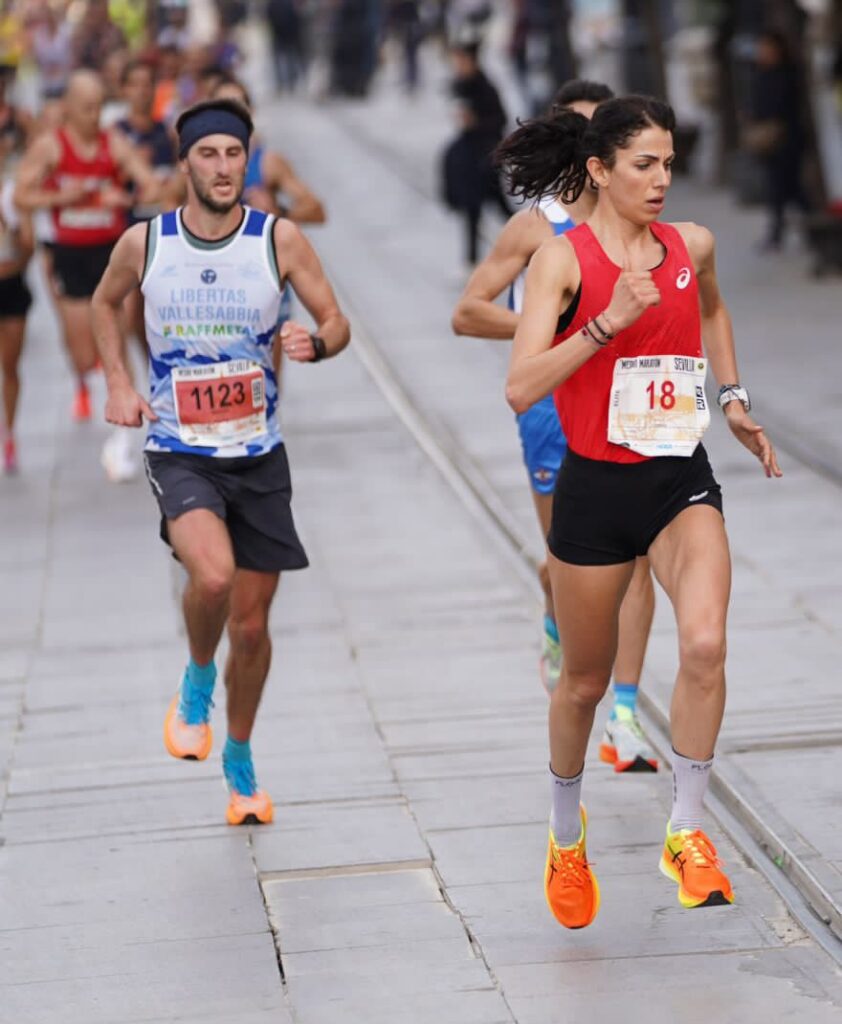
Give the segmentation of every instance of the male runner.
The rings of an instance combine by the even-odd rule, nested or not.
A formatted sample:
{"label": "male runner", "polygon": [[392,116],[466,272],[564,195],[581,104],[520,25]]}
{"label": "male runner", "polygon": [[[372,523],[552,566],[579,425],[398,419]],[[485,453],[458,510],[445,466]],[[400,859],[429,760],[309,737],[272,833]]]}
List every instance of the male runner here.
{"label": "male runner", "polygon": [[[548,199],[515,214],[502,231],[493,249],[472,274],[455,309],[452,323],[455,334],[511,341],[520,320],[526,267],[537,249],[550,238],[566,233],[591,215],[597,197],[587,188],[576,202],[565,206],[557,199]],[[614,667],[614,705],[605,729],[599,755],[617,771],[656,771],[659,763],[643,734],[636,716],[636,697],[654,611],[654,591],[647,559],[640,558],[621,610],[619,645]],[[567,445],[551,395],[517,417],[522,447],[542,534],[546,538],[551,522],[553,492]],[[540,676],[551,695],[560,677],[562,656],[545,562],[541,568],[541,582],[546,594]],[[584,80],[572,80],[564,85],[553,100],[552,110],[573,110],[590,118],[598,104],[614,96],[608,86]],[[494,300],[509,288],[508,307],[499,306]]]}
{"label": "male runner", "polygon": [[96,364],[97,356],[90,319],[90,299],[105,268],[112,248],[126,226],[126,209],[133,204],[124,182],[134,181],[144,199],[155,199],[158,185],[146,161],[119,132],[101,130],[100,119],[104,90],[98,74],[82,69],[70,77],[65,102],[65,125],[38,135],[19,165],[15,200],[22,209],[32,211],[45,208],[52,209],[55,234],[52,250],[53,274],[60,296],[58,308],[65,339],[78,381],[73,413],[76,421],[87,421],[92,416],[86,378]]}
{"label": "male runner", "polygon": [[[281,571],[305,568],[308,562],[293,525],[289,469],[277,417],[278,397],[272,355],[283,288],[288,281],[318,326],[315,334],[289,320],[280,333],[287,356],[301,363],[337,355],[349,343],[349,328],[312,247],[293,223],[241,205],[252,122],[242,105],[221,99],[201,103],[185,111],[178,120],[179,168],[187,183],[186,206],[130,228],[119,241],[93,300],[94,329],[108,384],[107,420],[132,427],[149,421],[146,455],[147,472],[162,514],[162,533],[189,574],[183,600],[190,659],[164,723],[164,745],[173,756],[202,761],[210,752],[216,650],[227,622],[230,651],[225,671],[228,734],[221,761],[229,792],[228,823],[271,822],[273,803],[256,781],[249,741],[272,654],[267,619]],[[148,402],[134,389],[124,366],[118,314],[127,293],[139,286],[144,296],[152,394]]]}

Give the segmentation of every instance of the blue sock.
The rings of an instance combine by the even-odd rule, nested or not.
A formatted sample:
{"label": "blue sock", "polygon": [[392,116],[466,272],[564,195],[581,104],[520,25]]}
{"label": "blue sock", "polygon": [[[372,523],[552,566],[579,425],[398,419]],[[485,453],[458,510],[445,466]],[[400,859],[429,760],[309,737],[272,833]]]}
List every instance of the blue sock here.
{"label": "blue sock", "polygon": [[554,620],[549,614],[545,614],[544,619],[544,630],[554,642],[559,643],[559,636],[556,622]]}
{"label": "blue sock", "polygon": [[237,741],[228,735],[223,751],[223,760],[232,763],[245,763],[252,761],[252,755],[250,745],[250,741]]}
{"label": "blue sock", "polygon": [[191,657],[188,663],[185,676],[188,683],[191,687],[208,693],[213,691],[216,675],[216,669],[213,660],[208,664],[203,666],[196,663],[192,657]]}
{"label": "blue sock", "polygon": [[615,681],[613,685],[614,695],[614,709],[612,709],[611,718],[617,718],[615,708],[620,707],[628,708],[634,714],[636,710],[636,701],[638,690],[638,684],[623,683]]}
{"label": "blue sock", "polygon": [[237,741],[228,736],[222,754],[223,771],[228,785],[242,795],[251,796],[256,792],[256,783],[252,759],[252,755],[249,741]]}

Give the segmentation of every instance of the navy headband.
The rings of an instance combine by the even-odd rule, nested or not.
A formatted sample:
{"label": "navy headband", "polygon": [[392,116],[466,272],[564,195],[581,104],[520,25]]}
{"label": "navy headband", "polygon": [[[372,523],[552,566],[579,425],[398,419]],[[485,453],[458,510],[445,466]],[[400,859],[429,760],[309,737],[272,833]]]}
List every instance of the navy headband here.
{"label": "navy headband", "polygon": [[249,146],[250,129],[244,120],[234,112],[222,109],[204,109],[186,119],[179,132],[179,159],[184,159],[190,148],[202,138],[215,134],[223,134],[232,136],[240,141],[247,154]]}

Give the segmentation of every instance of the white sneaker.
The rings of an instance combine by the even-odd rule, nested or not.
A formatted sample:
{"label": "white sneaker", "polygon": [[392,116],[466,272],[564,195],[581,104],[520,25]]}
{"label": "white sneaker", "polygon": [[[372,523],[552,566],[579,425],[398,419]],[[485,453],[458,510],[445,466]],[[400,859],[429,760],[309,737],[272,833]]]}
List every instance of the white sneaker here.
{"label": "white sneaker", "polygon": [[600,759],[607,763],[613,764],[615,772],[658,772],[658,762],[640,727],[637,718],[629,708],[620,706],[615,709],[616,717],[607,721],[599,753]]}
{"label": "white sneaker", "polygon": [[132,481],[138,476],[140,469],[139,461],[132,454],[132,436],[130,428],[122,427],[117,427],[108,438],[103,446],[100,460],[109,481],[113,483],[120,483]]}

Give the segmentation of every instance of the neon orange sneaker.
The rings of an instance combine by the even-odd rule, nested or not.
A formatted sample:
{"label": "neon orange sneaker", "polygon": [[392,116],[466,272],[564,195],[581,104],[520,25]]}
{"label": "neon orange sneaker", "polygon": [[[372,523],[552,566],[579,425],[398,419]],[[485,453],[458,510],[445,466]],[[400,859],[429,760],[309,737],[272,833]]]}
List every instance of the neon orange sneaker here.
{"label": "neon orange sneaker", "polygon": [[566,928],[575,929],[586,927],[595,919],[600,905],[600,893],[598,883],[587,860],[585,841],[587,818],[585,809],[582,805],[580,809],[582,826],[579,839],[572,847],[562,847],[557,844],[551,828],[549,835],[549,843],[545,874],[545,894],[548,905],[556,920]]}
{"label": "neon orange sneaker", "polygon": [[196,700],[187,707],[182,706],[181,686],[170,704],[165,718],[163,734],[166,749],[175,758],[200,761],[207,758],[212,748],[213,738],[212,729],[209,723],[210,710],[213,706],[212,700],[197,691]]}
{"label": "neon orange sneaker", "polygon": [[228,824],[234,826],[246,824],[270,824],[273,820],[273,805],[271,799],[264,790],[256,790],[252,795],[248,796],[229,788],[229,801],[226,814]]}
{"label": "neon orange sneaker", "polygon": [[10,436],[5,439],[3,446],[3,470],[6,475],[14,475],[18,473],[18,468],[16,444],[14,438]]}
{"label": "neon orange sneaker", "polygon": [[734,896],[729,880],[721,869],[722,865],[714,845],[701,829],[671,832],[668,822],[666,839],[660,863],[660,870],[667,877],[678,883],[678,899],[682,906],[689,909],[708,906],[728,905],[734,902]]}
{"label": "neon orange sneaker", "polygon": [[91,421],[92,413],[90,393],[87,387],[84,383],[80,383],[77,388],[72,411],[72,417],[78,423]]}

